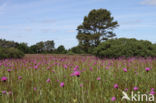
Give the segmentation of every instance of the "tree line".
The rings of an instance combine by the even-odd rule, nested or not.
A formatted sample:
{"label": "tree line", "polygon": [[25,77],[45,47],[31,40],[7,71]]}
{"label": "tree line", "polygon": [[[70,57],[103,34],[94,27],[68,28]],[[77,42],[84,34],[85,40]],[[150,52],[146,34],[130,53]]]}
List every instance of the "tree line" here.
{"label": "tree line", "polygon": [[20,43],[13,41],[9,41],[4,39],[0,39],[0,48],[5,48],[3,49],[7,48],[5,49],[10,48],[15,48],[21,51],[26,54],[30,54],[45,53],[50,53],[63,54],[67,52],[67,51],[63,45],[61,45],[57,48],[55,48],[55,44],[53,40],[42,41],[30,46],[27,45],[27,43]]}
{"label": "tree line", "polygon": [[0,39],[0,47],[3,48],[14,48],[19,50],[26,54],[46,53],[59,54],[92,54],[98,57],[103,58],[117,58],[122,56],[127,57],[139,56],[144,57],[150,57],[148,56],[155,57],[156,55],[156,44],[152,44],[150,41],[144,40],[137,40],[134,38],[129,39],[125,38],[115,38],[116,34],[112,31],[115,29],[119,26],[118,22],[112,17],[111,12],[106,9],[94,9],[89,12],[87,16],[84,17],[82,24],[78,25],[77,30],[78,32],[76,37],[79,43],[78,45],[67,50],[65,48],[62,44],[57,48],[55,48],[55,44],[53,40],[43,41],[37,43],[31,46],[29,46],[25,43],[18,43],[13,41],[9,41],[2,39]]}

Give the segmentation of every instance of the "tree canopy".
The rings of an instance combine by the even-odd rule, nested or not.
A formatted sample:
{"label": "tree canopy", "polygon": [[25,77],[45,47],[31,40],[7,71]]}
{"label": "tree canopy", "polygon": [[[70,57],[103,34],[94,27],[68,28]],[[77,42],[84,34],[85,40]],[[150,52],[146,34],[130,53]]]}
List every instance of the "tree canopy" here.
{"label": "tree canopy", "polygon": [[88,15],[84,17],[83,23],[77,27],[78,32],[77,36],[78,42],[79,40],[79,44],[87,53],[88,48],[93,46],[95,47],[99,45],[100,43],[113,37],[116,36],[114,32],[113,34],[113,29],[117,27],[118,26],[118,22],[116,21],[114,21],[114,19],[111,15],[110,11],[109,11],[105,9],[92,9],[94,10],[90,11]]}
{"label": "tree canopy", "polygon": [[64,46],[62,45],[61,45],[56,49],[56,53],[59,54],[65,54],[66,52],[66,50]]}
{"label": "tree canopy", "polygon": [[33,53],[49,53],[53,51],[54,51],[55,47],[55,44],[53,40],[49,40],[44,42],[43,41],[39,42],[34,45],[33,44],[30,48]]}

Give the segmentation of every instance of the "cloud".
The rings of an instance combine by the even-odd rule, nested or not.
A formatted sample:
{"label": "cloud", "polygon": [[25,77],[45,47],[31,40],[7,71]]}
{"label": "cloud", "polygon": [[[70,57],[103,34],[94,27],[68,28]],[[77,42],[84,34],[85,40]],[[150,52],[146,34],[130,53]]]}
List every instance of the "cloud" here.
{"label": "cloud", "polygon": [[145,0],[140,3],[144,5],[149,5],[156,6],[156,0]]}

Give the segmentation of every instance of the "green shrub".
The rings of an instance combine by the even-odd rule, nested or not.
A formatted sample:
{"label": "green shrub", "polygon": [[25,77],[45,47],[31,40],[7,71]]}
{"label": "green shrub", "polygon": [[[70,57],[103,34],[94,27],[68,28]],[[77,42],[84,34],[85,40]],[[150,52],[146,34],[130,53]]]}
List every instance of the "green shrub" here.
{"label": "green shrub", "polygon": [[0,48],[0,59],[13,58],[20,58],[24,57],[24,53],[21,51],[15,48]]}
{"label": "green shrub", "polygon": [[71,47],[71,51],[76,54],[85,54],[85,52],[80,46],[76,46],[72,48]]}
{"label": "green shrub", "polygon": [[95,55],[100,58],[110,58],[127,57],[147,57],[151,56],[152,57],[156,56],[156,51],[155,53],[156,49],[155,46],[151,42],[142,40],[130,39],[122,38],[118,38],[120,39],[111,39],[107,41],[102,43],[97,47],[94,50],[94,55]]}
{"label": "green shrub", "polygon": [[67,55],[74,55],[75,53],[74,54],[71,50],[67,52]]}
{"label": "green shrub", "polygon": [[55,51],[56,54],[66,54],[67,52],[64,46],[62,45],[60,45]]}

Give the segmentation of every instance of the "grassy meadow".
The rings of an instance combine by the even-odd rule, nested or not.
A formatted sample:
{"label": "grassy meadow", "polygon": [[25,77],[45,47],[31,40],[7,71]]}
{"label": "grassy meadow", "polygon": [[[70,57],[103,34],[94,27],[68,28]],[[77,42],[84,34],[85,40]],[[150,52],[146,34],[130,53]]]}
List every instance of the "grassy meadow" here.
{"label": "grassy meadow", "polygon": [[8,59],[0,60],[0,79],[1,77],[0,86],[0,103],[113,103],[111,102],[118,103],[133,103],[125,100],[121,101],[122,95],[122,91],[126,92],[130,95],[132,90],[136,93],[141,92],[139,93],[148,94],[153,93],[155,97],[156,79],[156,58],[146,58],[148,59],[140,58],[136,58],[122,59],[124,58],[116,59],[105,59],[101,60],[93,56],[73,55],[39,55],[27,55],[22,59]]}

